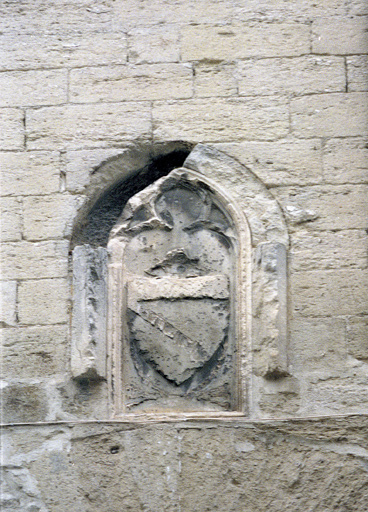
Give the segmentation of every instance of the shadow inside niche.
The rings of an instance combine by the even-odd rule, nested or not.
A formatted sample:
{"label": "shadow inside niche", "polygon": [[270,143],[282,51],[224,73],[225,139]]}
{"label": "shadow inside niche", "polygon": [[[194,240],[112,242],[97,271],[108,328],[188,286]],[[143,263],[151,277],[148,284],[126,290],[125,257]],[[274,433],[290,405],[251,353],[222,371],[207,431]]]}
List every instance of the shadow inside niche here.
{"label": "shadow inside niche", "polygon": [[82,220],[78,224],[75,228],[72,239],[72,247],[79,245],[89,244],[94,247],[103,246],[107,246],[110,232],[121,214],[128,200],[134,195],[170,172],[174,169],[182,166],[190,152],[190,148],[183,148],[171,152],[171,153],[155,157],[151,159],[147,166],[130,174],[130,176],[116,183],[101,196],[97,200]]}

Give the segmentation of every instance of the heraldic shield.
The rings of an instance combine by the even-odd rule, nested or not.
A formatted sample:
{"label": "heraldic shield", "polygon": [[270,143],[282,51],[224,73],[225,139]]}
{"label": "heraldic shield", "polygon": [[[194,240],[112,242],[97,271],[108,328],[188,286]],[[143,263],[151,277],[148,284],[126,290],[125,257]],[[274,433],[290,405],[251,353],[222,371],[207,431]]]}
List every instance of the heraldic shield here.
{"label": "heraldic shield", "polygon": [[153,402],[178,396],[196,402],[210,401],[220,409],[231,409],[235,364],[234,296],[237,243],[233,221],[216,195],[197,173],[183,169],[176,169],[129,200],[110,240],[110,251],[114,252],[112,266],[120,269],[121,291],[122,316],[124,327],[121,331],[121,343],[122,371],[128,407],[135,407],[144,401]]}

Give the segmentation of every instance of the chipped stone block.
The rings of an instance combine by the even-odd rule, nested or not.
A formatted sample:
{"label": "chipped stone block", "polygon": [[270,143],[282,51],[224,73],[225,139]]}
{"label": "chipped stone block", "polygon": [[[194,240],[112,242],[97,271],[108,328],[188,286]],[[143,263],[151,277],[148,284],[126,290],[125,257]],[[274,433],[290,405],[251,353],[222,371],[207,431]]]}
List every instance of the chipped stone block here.
{"label": "chipped stone block", "polygon": [[3,329],[2,334],[3,351],[2,354],[2,372],[4,378],[22,379],[29,378],[40,378],[51,377],[57,374],[65,373],[67,366],[67,358],[68,354],[67,345],[67,335],[68,325],[54,326],[37,326],[17,328],[11,328]]}
{"label": "chipped stone block", "polygon": [[[44,107],[27,113],[27,127],[28,135],[27,144],[30,149],[79,149],[84,146],[91,147],[104,147],[114,144],[121,144],[137,139],[148,139],[151,132],[151,118],[149,109],[145,103],[132,103],[113,104],[71,105],[55,107]],[[55,124],[55,119],[59,120]]]}
{"label": "chipped stone block", "polygon": [[307,25],[288,23],[253,23],[245,24],[235,23],[231,25],[216,26],[204,25],[193,25],[185,27],[182,32],[182,59],[187,60],[218,60],[231,61],[242,58],[253,57],[294,56],[309,52],[309,29]]}
{"label": "chipped stone block", "polygon": [[347,324],[347,347],[349,354],[359,360],[366,361],[368,360],[368,318],[363,316],[364,317],[349,317]]}
{"label": "chipped stone block", "polygon": [[12,326],[16,325],[17,319],[16,307],[17,293],[17,285],[16,281],[0,281],[0,325],[5,326]]}
{"label": "chipped stone block", "polygon": [[13,153],[1,153],[1,195],[38,195],[51,194],[59,191],[60,179],[60,155],[56,152],[41,152]]}
{"label": "chipped stone block", "polygon": [[71,235],[72,226],[73,220],[82,201],[80,198],[66,194],[55,194],[51,196],[39,196],[27,197],[23,199],[24,209],[24,238],[27,240],[35,240],[63,238]]}
{"label": "chipped stone block", "polygon": [[368,128],[368,108],[367,93],[337,93],[313,95],[291,100],[291,119],[292,131],[298,138],[327,137],[338,137],[359,136],[367,134]]}
{"label": "chipped stone block", "polygon": [[18,295],[19,305],[19,322],[24,325],[29,324],[34,325],[41,324],[59,324],[68,322],[68,309],[69,289],[68,282],[64,279],[40,279],[34,280],[22,281],[19,285]]}
{"label": "chipped stone block", "polygon": [[1,274],[3,279],[32,279],[41,278],[64,277],[67,273],[68,253],[69,245],[67,241],[49,241],[33,243],[32,242],[20,241],[22,242],[4,243],[2,247]]}
{"label": "chipped stone block", "polygon": [[221,142],[229,140],[239,141],[250,139],[271,140],[287,135],[289,128],[288,114],[286,102],[281,99],[258,98],[236,99],[216,99],[170,102],[158,102],[153,106],[154,136],[156,140],[188,140],[198,142]]}
{"label": "chipped stone block", "polygon": [[70,76],[70,88],[71,102],[76,103],[110,102],[142,100],[177,99],[190,98],[193,93],[193,82],[191,65],[181,64],[148,64],[150,65],[85,68],[72,70]]}
{"label": "chipped stone block", "polygon": [[46,394],[40,385],[36,384],[10,384],[2,389],[2,422],[7,423],[38,422],[45,420],[48,412],[48,406]]}
{"label": "chipped stone block", "polygon": [[22,235],[22,203],[19,199],[10,197],[2,197],[0,203],[0,209],[1,221],[0,225],[1,233],[1,239],[3,242],[10,241],[17,241],[21,239]]}
{"label": "chipped stone block", "polygon": [[315,93],[336,92],[345,92],[345,66],[343,57],[326,57],[302,56],[304,57],[249,60],[240,61],[238,65],[239,80],[239,95],[252,96],[278,94],[294,94],[299,95]]}
{"label": "chipped stone block", "polygon": [[368,24],[366,17],[345,17],[337,17],[321,18],[314,21],[312,27],[312,49],[313,53],[342,55],[346,54],[363,53],[367,53],[368,43],[368,36],[367,32]]}
{"label": "chipped stone block", "polygon": [[253,328],[252,345],[255,374],[268,378],[279,378],[288,374],[287,346],[287,286],[286,247],[279,243],[263,243],[258,246],[254,254],[253,267],[253,291],[252,295],[253,307]]}
{"label": "chipped stone block", "polygon": [[24,144],[25,140],[24,135],[24,113],[20,110],[13,108],[5,108],[0,110],[0,150],[20,150],[24,149]]}
{"label": "chipped stone block", "polygon": [[29,106],[48,105],[64,103],[67,101],[67,70],[52,70],[48,71],[40,70],[30,70],[28,71],[20,71],[4,72],[0,74],[0,89],[2,93],[0,97],[0,106],[12,107],[23,106]]}
{"label": "chipped stone block", "polygon": [[107,250],[101,247],[94,249],[87,245],[75,247],[73,253],[73,296],[71,368],[73,377],[79,379],[83,378],[96,379],[106,378],[106,349],[107,295]]}
{"label": "chipped stone block", "polygon": [[323,172],[326,182],[333,184],[364,183],[368,183],[368,140],[359,138],[347,139],[331,139],[326,141],[323,148]]}

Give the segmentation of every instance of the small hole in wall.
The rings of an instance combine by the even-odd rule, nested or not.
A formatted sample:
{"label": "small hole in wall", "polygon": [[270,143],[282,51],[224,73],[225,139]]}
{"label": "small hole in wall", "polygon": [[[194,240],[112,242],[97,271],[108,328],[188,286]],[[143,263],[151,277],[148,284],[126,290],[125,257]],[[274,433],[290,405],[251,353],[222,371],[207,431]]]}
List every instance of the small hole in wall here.
{"label": "small hole in wall", "polygon": [[119,452],[120,451],[120,447],[118,446],[114,446],[110,448],[110,452],[111,454],[115,454]]}

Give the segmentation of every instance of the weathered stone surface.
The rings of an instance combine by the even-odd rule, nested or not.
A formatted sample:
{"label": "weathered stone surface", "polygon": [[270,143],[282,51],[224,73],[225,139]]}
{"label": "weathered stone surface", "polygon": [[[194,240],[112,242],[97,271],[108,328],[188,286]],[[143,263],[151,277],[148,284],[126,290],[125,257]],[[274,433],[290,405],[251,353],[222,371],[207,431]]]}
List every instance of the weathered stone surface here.
{"label": "weathered stone surface", "polygon": [[198,62],[194,68],[194,91],[196,97],[227,96],[234,96],[237,92],[237,83],[235,73],[235,67],[233,64],[215,63],[204,63]]}
{"label": "weathered stone surface", "polygon": [[267,185],[275,186],[275,185],[298,184],[302,185],[309,184],[315,184],[322,181],[322,168],[321,145],[320,140],[283,140],[272,142],[257,142],[227,143],[213,145],[218,149],[235,158],[249,169]]}
{"label": "weathered stone surface", "polygon": [[30,70],[28,71],[0,73],[0,88],[1,92],[0,99],[0,106],[10,107],[25,106],[50,105],[65,103],[67,100],[67,70],[52,70],[48,71],[38,70]]}
{"label": "weathered stone surface", "polygon": [[3,338],[2,339],[3,346],[2,353],[2,373],[3,378],[17,379],[28,379],[51,377],[56,374],[65,373],[67,366],[67,325],[62,325],[58,326],[42,326],[18,328],[7,328],[2,331]]}
{"label": "weathered stone surface", "polygon": [[145,27],[135,28],[130,31],[128,35],[129,49],[129,62],[139,64],[157,62],[178,62],[180,59],[180,33],[177,25],[170,25],[166,24],[153,27]]}
{"label": "weathered stone surface", "polygon": [[347,348],[350,355],[357,359],[362,361],[367,362],[368,358],[368,318],[363,316],[364,317],[352,317],[348,318],[347,329]]}
{"label": "weathered stone surface", "polygon": [[27,469],[20,467],[1,467],[0,479],[2,492],[0,499],[0,503],[4,512],[11,512],[17,510],[21,510],[35,512],[48,512],[41,497],[40,492],[36,484],[35,480],[31,475]]}
{"label": "weathered stone surface", "polygon": [[222,26],[194,25],[185,27],[182,32],[182,59],[187,60],[215,60],[232,61],[240,58],[255,57],[294,56],[309,52],[309,26],[291,23],[280,24],[260,23],[252,24],[235,24]]}
{"label": "weathered stone surface", "polygon": [[[355,229],[366,229],[366,214],[368,206],[368,187],[365,185],[341,185],[333,187],[327,186],[284,188],[274,189],[273,192],[280,202],[286,214],[294,218],[294,226],[307,225],[313,226],[313,230],[332,230]],[[293,230],[300,229],[297,227],[292,227]]]}
{"label": "weathered stone surface", "polygon": [[293,310],[295,314],[314,317],[332,316],[366,314],[368,306],[368,299],[366,291],[368,284],[368,270],[344,270],[296,272],[290,280],[293,305]]}
{"label": "weathered stone surface", "polygon": [[332,139],[325,142],[323,149],[323,172],[326,182],[335,184],[350,183],[368,183],[368,149],[366,140],[360,138],[352,139]]}
{"label": "weathered stone surface", "polygon": [[367,268],[368,264],[367,251],[368,253],[368,239],[366,231],[356,229],[332,231],[313,231],[306,229],[291,234],[291,242],[290,257],[289,259],[291,272],[303,270],[333,269],[336,268]]}
{"label": "weathered stone surface", "polygon": [[262,379],[258,384],[258,388],[256,392],[257,396],[257,401],[260,413],[262,416],[274,418],[283,417],[296,414],[299,412],[301,403],[300,390],[300,386],[296,378],[289,376],[281,379]]}
{"label": "weathered stone surface", "polygon": [[318,57],[304,56],[295,58],[247,60],[239,62],[238,66],[239,80],[239,95],[251,96],[280,94],[292,94],[301,95],[315,93],[338,92],[345,92],[346,83],[344,58],[340,57]]}
{"label": "weathered stone surface", "polygon": [[368,128],[368,120],[367,93],[351,93],[347,94],[331,93],[332,94],[315,95],[294,99],[291,103],[291,119],[292,131],[296,136],[301,138],[324,137],[338,137],[357,136],[366,135]]}
{"label": "weathered stone surface", "polygon": [[[368,22],[366,17],[353,17],[333,18],[331,17],[318,19],[312,23],[312,49],[313,53],[326,54],[339,54],[341,55],[359,53],[366,53],[368,48],[368,37],[367,32]],[[343,32],[344,37],[340,37]]]}
{"label": "weathered stone surface", "polygon": [[347,63],[348,81],[348,92],[357,91],[368,91],[368,57],[366,54],[361,56],[351,56],[346,59]]}
{"label": "weathered stone surface", "polygon": [[329,374],[335,376],[348,369],[347,362],[347,354],[346,331],[345,320],[341,318],[302,318],[298,316],[291,321],[290,330],[290,367],[291,373],[300,375],[312,372],[323,375]]}
{"label": "weathered stone surface", "polygon": [[2,246],[2,253],[1,270],[3,279],[26,279],[39,278],[62,277],[67,275],[68,241],[50,241],[34,243],[24,241],[16,243],[4,243]]}
{"label": "weathered stone surface", "polygon": [[0,281],[0,326],[15,326],[17,319],[16,305],[17,297],[17,285],[16,281]]}
{"label": "weathered stone surface", "polygon": [[60,155],[56,152],[42,152],[12,153],[1,153],[1,195],[36,195],[51,194],[59,191],[60,181]]}
{"label": "weathered stone surface", "polygon": [[0,204],[1,226],[1,241],[16,241],[21,239],[22,231],[22,203],[19,199],[15,198],[8,197],[6,198],[1,198]]}
{"label": "weathered stone surface", "polygon": [[40,385],[34,384],[7,384],[2,390],[2,422],[7,423],[14,423],[31,422],[44,421],[46,418],[48,410],[47,398],[45,392]]}
{"label": "weathered stone surface", "polygon": [[14,35],[7,33],[0,35],[0,69],[5,71],[14,70],[65,67],[122,64],[126,63],[127,50],[126,37],[121,33],[77,33],[66,33],[62,38],[56,34],[43,34],[17,35],[17,44],[14,46]]}
{"label": "weathered stone surface", "polygon": [[62,238],[70,236],[71,234],[73,220],[83,199],[66,194],[57,194],[50,196],[39,196],[27,197],[23,199],[24,211],[24,236],[26,240],[40,240],[54,238]]}
{"label": "weathered stone surface", "polygon": [[109,102],[142,100],[175,99],[190,98],[193,94],[193,73],[190,65],[176,64],[150,64],[150,65],[85,68],[72,70],[70,74],[70,95],[72,103],[91,103],[104,101]]}
{"label": "weathered stone surface", "polygon": [[0,150],[16,150],[23,149],[25,140],[24,137],[24,113],[20,110],[13,108],[4,108],[0,110]]}
{"label": "weathered stone surface", "polygon": [[[134,139],[147,139],[151,131],[151,122],[150,113],[145,104],[132,102],[123,104],[70,105],[63,107],[46,107],[27,112],[27,129],[28,135],[27,144],[30,149],[78,149],[84,147],[104,147],[114,144],[126,143]],[[59,120],[55,124],[55,119]]]}
{"label": "weathered stone surface", "polygon": [[286,101],[282,100],[265,98],[261,99],[248,98],[246,99],[221,99],[182,101],[178,102],[158,102],[153,106],[154,136],[156,140],[181,139],[199,142],[223,142],[230,139],[236,141],[257,139],[264,140],[272,140],[288,134],[289,125]]}
{"label": "weathered stone surface", "polygon": [[106,333],[107,311],[107,252],[105,248],[94,249],[87,245],[74,248],[73,255],[73,297],[72,330],[71,370],[74,378],[79,378],[97,379],[106,378],[106,348],[107,344]]}
{"label": "weathered stone surface", "polygon": [[68,319],[68,310],[69,288],[67,280],[63,279],[40,279],[34,280],[23,281],[19,284],[18,295],[18,300],[19,322],[24,325],[57,324],[67,323]]}
{"label": "weathered stone surface", "polygon": [[288,374],[287,348],[287,276],[286,247],[279,243],[265,243],[259,245],[254,253],[253,270],[252,276],[253,280],[252,298],[253,302],[253,334],[252,338],[253,360],[253,370],[255,374],[268,378],[279,378]]}

